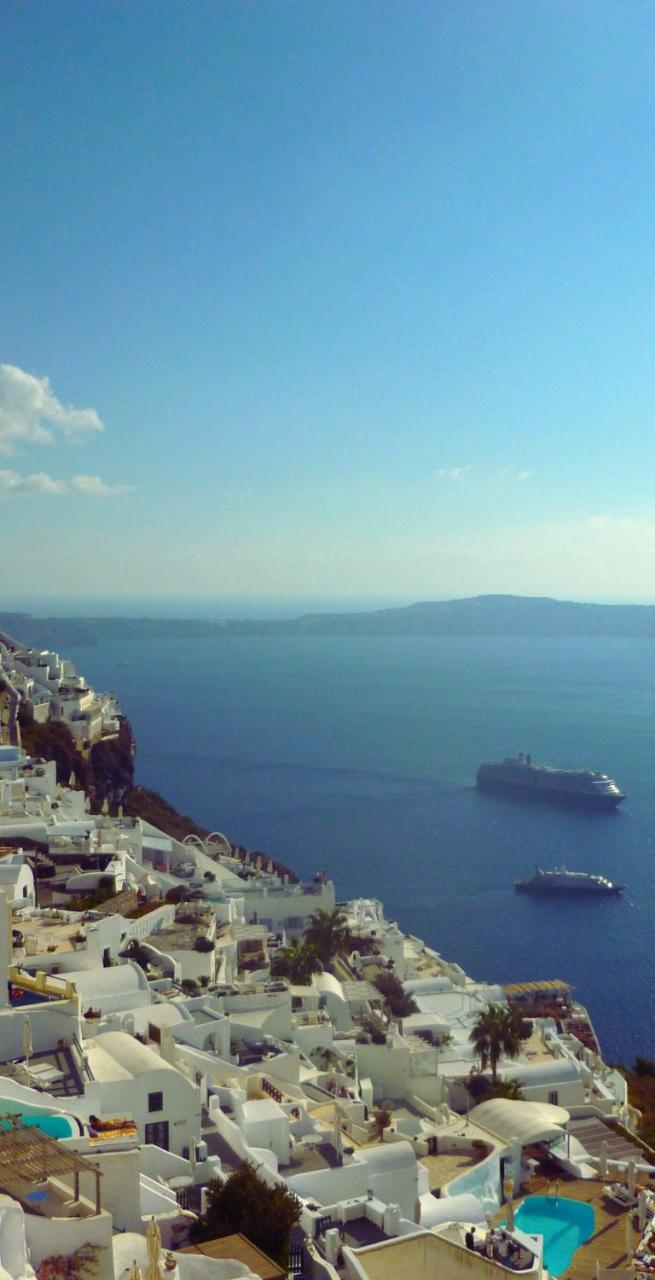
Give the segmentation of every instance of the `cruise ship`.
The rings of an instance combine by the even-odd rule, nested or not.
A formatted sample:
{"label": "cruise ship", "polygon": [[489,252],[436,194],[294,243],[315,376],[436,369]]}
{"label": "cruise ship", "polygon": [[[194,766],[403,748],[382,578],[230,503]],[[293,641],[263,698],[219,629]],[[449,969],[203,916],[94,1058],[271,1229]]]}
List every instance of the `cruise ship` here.
{"label": "cruise ship", "polygon": [[615,884],[603,876],[569,870],[562,866],[546,871],[536,866],[534,875],[528,880],[518,880],[514,882],[516,891],[536,894],[556,894],[617,895],[621,893],[625,886]]}
{"label": "cruise ship", "polygon": [[602,773],[584,769],[565,770],[555,768],[549,765],[533,763],[531,755],[519,754],[500,763],[489,763],[479,766],[476,779],[478,788],[486,790],[525,796],[539,801],[588,807],[601,810],[615,809],[626,797],[613,779]]}

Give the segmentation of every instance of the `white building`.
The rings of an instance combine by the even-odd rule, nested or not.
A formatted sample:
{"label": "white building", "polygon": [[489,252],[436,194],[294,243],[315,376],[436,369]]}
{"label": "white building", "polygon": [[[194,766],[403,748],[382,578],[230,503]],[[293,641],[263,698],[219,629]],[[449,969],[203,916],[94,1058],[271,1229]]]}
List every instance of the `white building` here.
{"label": "white building", "polygon": [[92,1080],[85,1087],[85,1099],[91,1111],[101,1116],[124,1112],[133,1115],[137,1124],[140,1141],[154,1144],[181,1155],[188,1150],[201,1133],[201,1104],[199,1088],[151,1048],[124,1032],[104,1032],[84,1044]]}

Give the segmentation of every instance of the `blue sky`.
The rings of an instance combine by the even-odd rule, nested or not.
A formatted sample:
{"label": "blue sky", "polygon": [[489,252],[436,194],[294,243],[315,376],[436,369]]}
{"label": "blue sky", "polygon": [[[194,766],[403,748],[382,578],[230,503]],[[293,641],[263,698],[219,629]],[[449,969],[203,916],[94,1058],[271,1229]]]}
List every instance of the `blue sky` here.
{"label": "blue sky", "polygon": [[655,366],[652,356],[655,243],[653,233],[655,10],[650,3],[400,2],[349,0],[156,0],[33,2],[4,9],[0,47],[3,196],[0,205],[0,361],[0,501],[5,589],[10,595],[427,598],[497,590],[596,599],[653,599]]}

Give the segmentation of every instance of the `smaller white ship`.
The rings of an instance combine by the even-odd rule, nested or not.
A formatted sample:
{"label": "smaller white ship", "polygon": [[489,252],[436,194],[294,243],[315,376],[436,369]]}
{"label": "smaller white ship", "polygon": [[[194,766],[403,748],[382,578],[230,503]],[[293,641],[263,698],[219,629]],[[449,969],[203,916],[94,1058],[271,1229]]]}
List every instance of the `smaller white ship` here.
{"label": "smaller white ship", "polygon": [[535,873],[529,880],[518,880],[514,882],[516,891],[536,894],[572,894],[601,895],[617,895],[624,891],[625,886],[615,884],[604,876],[570,870],[563,865],[550,870],[544,870],[539,867],[535,867]]}

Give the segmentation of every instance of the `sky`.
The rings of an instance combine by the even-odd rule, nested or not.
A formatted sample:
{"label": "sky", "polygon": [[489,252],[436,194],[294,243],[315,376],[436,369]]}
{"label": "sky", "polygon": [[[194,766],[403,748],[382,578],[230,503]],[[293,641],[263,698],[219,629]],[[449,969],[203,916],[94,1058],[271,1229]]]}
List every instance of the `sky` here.
{"label": "sky", "polygon": [[103,0],[32,0],[4,7],[0,17],[0,153],[0,513],[3,601],[57,597],[201,600],[411,600],[503,592],[599,600],[655,600],[655,395],[654,326],[655,7],[648,3],[499,0]]}

